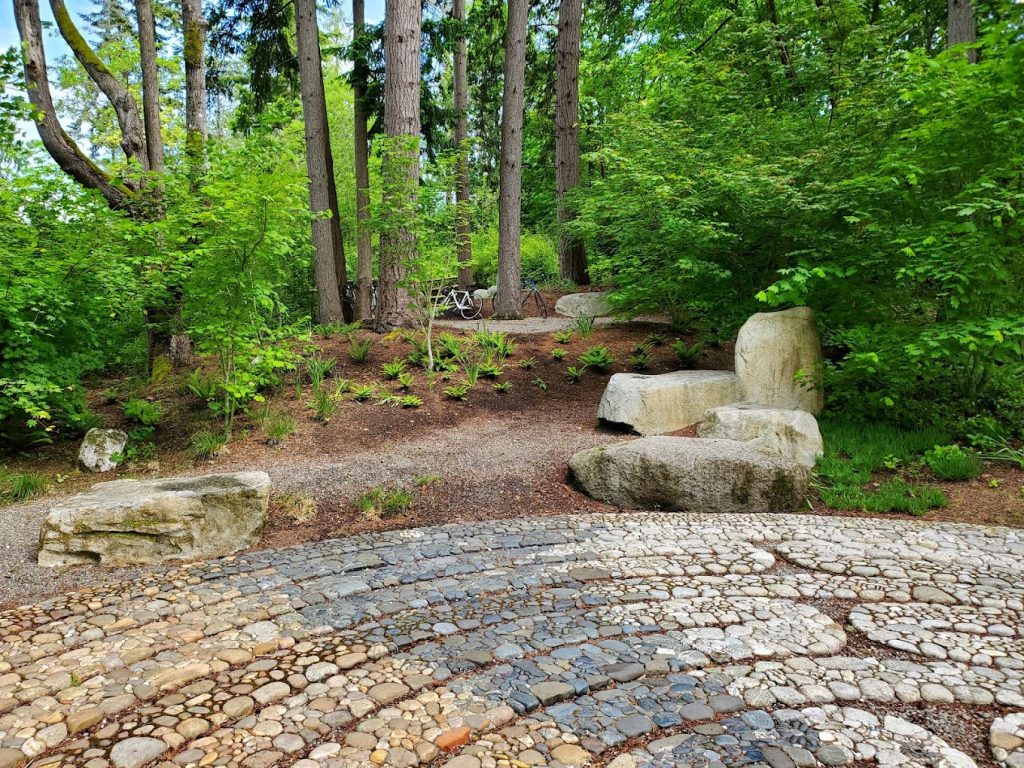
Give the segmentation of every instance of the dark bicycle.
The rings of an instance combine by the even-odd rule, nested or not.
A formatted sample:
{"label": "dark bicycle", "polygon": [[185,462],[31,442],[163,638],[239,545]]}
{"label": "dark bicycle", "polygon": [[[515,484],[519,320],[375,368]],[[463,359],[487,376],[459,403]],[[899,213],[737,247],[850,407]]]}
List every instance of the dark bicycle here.
{"label": "dark bicycle", "polygon": [[529,300],[533,298],[539,311],[545,320],[548,316],[548,309],[545,301],[537,283],[533,279],[521,279],[521,286],[523,293],[522,302],[521,306],[525,307]]}

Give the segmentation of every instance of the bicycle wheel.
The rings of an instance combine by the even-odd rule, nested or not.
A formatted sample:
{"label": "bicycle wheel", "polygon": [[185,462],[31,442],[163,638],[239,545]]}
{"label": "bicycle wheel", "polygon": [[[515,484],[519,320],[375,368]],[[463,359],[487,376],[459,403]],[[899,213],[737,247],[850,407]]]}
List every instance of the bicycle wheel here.
{"label": "bicycle wheel", "polygon": [[466,303],[459,308],[461,316],[466,320],[479,319],[482,315],[483,300],[479,300],[479,304],[467,291],[467,298]]}

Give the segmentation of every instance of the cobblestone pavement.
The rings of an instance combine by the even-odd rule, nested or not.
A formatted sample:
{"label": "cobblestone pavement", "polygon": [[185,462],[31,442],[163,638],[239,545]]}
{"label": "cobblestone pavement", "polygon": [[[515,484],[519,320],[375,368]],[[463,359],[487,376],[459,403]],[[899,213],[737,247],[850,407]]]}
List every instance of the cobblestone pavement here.
{"label": "cobblestone pavement", "polygon": [[[910,768],[1024,767],[1024,532],[1008,529],[808,516],[636,514],[495,521],[356,536],[160,571],[131,582],[73,593],[46,602],[0,612],[0,767],[61,765],[107,768],[218,766],[523,768],[591,765],[627,768],[673,766],[803,768],[871,763]],[[980,715],[990,727],[955,729]],[[908,706],[925,715],[909,721]]]}

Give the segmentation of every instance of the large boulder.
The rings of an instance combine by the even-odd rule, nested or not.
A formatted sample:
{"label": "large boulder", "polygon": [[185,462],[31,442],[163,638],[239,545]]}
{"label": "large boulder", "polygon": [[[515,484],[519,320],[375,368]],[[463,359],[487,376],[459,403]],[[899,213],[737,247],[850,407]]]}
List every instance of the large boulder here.
{"label": "large boulder", "polygon": [[742,387],[739,379],[732,372],[716,371],[678,371],[666,374],[650,375],[631,373],[618,373],[611,377],[600,402],[598,416],[602,421],[625,426],[642,435],[662,434],[678,430],[700,421],[707,409],[742,400]]}
{"label": "large boulder", "polygon": [[92,472],[106,472],[115,468],[118,464],[119,455],[124,451],[129,436],[123,430],[93,428],[87,432],[80,447],[79,454],[79,462],[88,470]]}
{"label": "large boulder", "polygon": [[89,491],[74,496],[52,507],[41,528],[38,561],[42,566],[59,566],[87,562],[116,565],[153,564],[175,559],[191,559],[229,554],[256,543],[266,520],[270,486],[269,476],[263,472],[241,472],[193,477],[150,480],[120,480],[95,484]]}
{"label": "large boulder", "polygon": [[755,314],[740,328],[735,347],[735,371],[743,383],[746,401],[782,408],[804,410],[815,414],[820,413],[824,405],[822,382],[823,367],[821,345],[813,311],[806,306],[781,311]]}
{"label": "large boulder", "polygon": [[823,443],[817,421],[808,411],[767,407],[758,404],[738,403],[710,409],[698,427],[698,435],[703,438],[719,438],[744,442],[770,454],[784,456],[812,469],[823,450]]}
{"label": "large boulder", "polygon": [[558,314],[569,317],[599,317],[613,314],[613,307],[609,301],[607,292],[585,292],[564,295],[558,299],[555,305],[555,310]]}
{"label": "large boulder", "polygon": [[591,497],[619,507],[695,512],[791,512],[804,503],[811,475],[807,468],[787,458],[767,455],[749,444],[728,440],[655,436],[578,452],[570,461],[571,478]]}

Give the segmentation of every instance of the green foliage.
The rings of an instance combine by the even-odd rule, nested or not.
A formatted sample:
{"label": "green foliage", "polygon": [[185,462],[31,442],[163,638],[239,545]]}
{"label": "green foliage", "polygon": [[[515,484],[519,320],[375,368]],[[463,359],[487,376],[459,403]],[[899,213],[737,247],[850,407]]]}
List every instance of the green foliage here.
{"label": "green foliage", "polygon": [[404,391],[409,390],[412,386],[414,379],[412,373],[407,372],[403,372],[399,373],[397,378],[399,383],[399,388]]}
{"label": "green foliage", "polygon": [[204,405],[209,403],[216,399],[218,395],[218,384],[217,379],[201,370],[196,370],[188,375],[186,386],[188,390]]}
{"label": "green foliage", "polygon": [[568,367],[566,372],[570,383],[577,383],[582,380],[582,378],[586,370],[586,366],[584,365],[579,367],[573,366]]}
{"label": "green foliage", "polygon": [[420,397],[413,395],[406,395],[400,398],[399,403],[402,408],[411,409],[417,408],[423,405],[424,401]]}
{"label": "green foliage", "polygon": [[315,418],[325,424],[329,422],[334,415],[342,399],[343,391],[336,388],[329,390],[323,386],[317,386],[313,388],[313,398],[309,405],[313,410],[315,414]]}
{"label": "green foliage", "polygon": [[476,385],[478,378],[481,373],[481,365],[477,363],[465,363],[463,366],[463,372],[465,376],[467,384],[471,387]]}
{"label": "green foliage", "polygon": [[351,387],[352,399],[358,402],[363,402],[367,401],[376,395],[377,391],[376,387],[371,385],[354,385]]}
{"label": "green foliage", "polygon": [[455,384],[449,386],[444,389],[445,396],[452,400],[459,401],[465,400],[472,385],[467,382]]}
{"label": "green foliage", "polygon": [[438,348],[437,353],[439,357],[457,361],[463,361],[465,354],[465,350],[466,344],[464,340],[457,337],[450,333],[439,333],[436,340]]}
{"label": "green foliage", "polygon": [[126,418],[131,422],[148,427],[155,427],[160,421],[162,417],[162,409],[160,403],[138,399],[134,399],[127,402],[123,407],[123,411]]}
{"label": "green foliage", "polygon": [[528,370],[533,368],[537,362],[535,357],[530,357],[528,358],[524,358],[519,361],[518,365],[521,369]]}
{"label": "green foliage", "polygon": [[601,371],[605,371],[614,363],[614,359],[605,345],[590,346],[579,358],[579,362],[586,368],[593,368]]}
{"label": "green foliage", "polygon": [[496,379],[500,377],[503,372],[503,368],[499,365],[490,363],[481,363],[478,367],[479,375],[489,379]]}
{"label": "green foliage", "polygon": [[587,340],[593,335],[595,324],[595,316],[580,315],[572,320],[570,334],[573,331],[577,333],[581,339]]}
{"label": "green foliage", "polygon": [[357,363],[365,363],[369,358],[372,345],[372,341],[368,339],[363,339],[351,338],[348,354],[351,360]]}
{"label": "green foliage", "polygon": [[[544,283],[558,278],[559,270],[558,264],[557,243],[554,239],[544,234],[525,231],[520,238],[521,274],[539,283]],[[497,274],[498,233],[495,227],[472,232],[473,266],[478,281],[482,286],[496,284]]]}
{"label": "green foliage", "polygon": [[553,338],[557,343],[564,344],[570,343],[574,337],[574,331],[571,329],[560,331],[556,331],[552,333]]}
{"label": "green foliage", "polygon": [[680,339],[675,341],[672,346],[680,366],[685,369],[691,369],[695,367],[704,349],[704,343],[698,342],[691,345]]}
{"label": "green foliage", "polygon": [[538,377],[533,380],[532,384],[537,387],[542,391],[547,391],[548,385],[546,381],[542,378]]}
{"label": "green foliage", "polygon": [[305,366],[310,383],[314,388],[319,388],[328,374],[329,374],[336,364],[336,360],[332,358],[322,358],[317,352],[304,359]]}
{"label": "green foliage", "polygon": [[262,428],[266,437],[266,440],[269,445],[277,445],[281,443],[295,431],[296,427],[295,420],[288,413],[270,411],[262,421]]}
{"label": "green foliage", "polygon": [[507,333],[503,332],[481,330],[476,332],[473,337],[473,341],[486,356],[496,357],[499,361],[503,361],[516,350],[516,346]]}
{"label": "green foliage", "polygon": [[628,359],[631,367],[636,370],[644,370],[648,368],[652,360],[650,352],[645,348],[641,346]]}
{"label": "green foliage", "polygon": [[406,370],[406,364],[404,360],[399,359],[391,362],[382,364],[381,370],[386,379],[391,380],[398,379]]}
{"label": "green foliage", "polygon": [[512,382],[506,381],[502,382],[496,382],[492,384],[492,387],[497,393],[502,394],[507,392],[511,390],[512,386]]}
{"label": "green foliage", "polygon": [[412,494],[400,488],[385,488],[381,486],[377,486],[359,496],[356,501],[356,506],[363,515],[370,519],[384,519],[402,515],[408,512],[412,505],[413,499]]}
{"label": "green foliage", "polygon": [[561,360],[565,358],[566,354],[566,350],[562,348],[555,348],[551,350],[551,357],[556,360]]}
{"label": "green foliage", "polygon": [[961,481],[976,478],[984,469],[984,462],[974,451],[964,448],[957,444],[937,445],[924,454],[924,462],[931,471],[940,479],[950,481]]}
{"label": "green foliage", "polygon": [[0,500],[11,502],[24,501],[42,494],[47,489],[47,481],[43,475],[32,472],[10,472],[0,467]]}
{"label": "green foliage", "polygon": [[826,504],[837,509],[856,509],[874,512],[894,511],[921,514],[932,508],[946,506],[946,496],[938,489],[909,482],[900,476],[885,479],[875,488],[869,487],[874,475],[913,465],[929,449],[948,440],[948,435],[937,429],[909,430],[878,422],[865,423],[846,419],[823,419],[821,425],[826,451],[815,469],[822,498]]}
{"label": "green foliage", "polygon": [[211,459],[221,452],[227,443],[227,437],[221,432],[214,432],[206,430],[195,432],[191,437],[188,446],[188,453],[195,461],[202,461]]}

